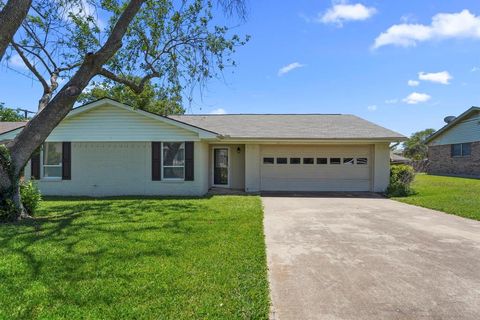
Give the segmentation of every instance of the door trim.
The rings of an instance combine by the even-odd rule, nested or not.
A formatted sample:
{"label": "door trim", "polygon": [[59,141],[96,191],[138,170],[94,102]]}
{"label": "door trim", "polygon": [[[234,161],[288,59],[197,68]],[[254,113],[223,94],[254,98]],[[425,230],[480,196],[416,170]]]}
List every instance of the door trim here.
{"label": "door trim", "polygon": [[[228,146],[214,146],[213,148],[212,146],[211,161],[211,183],[212,187],[223,188],[230,188],[231,164],[230,151],[230,147]],[[214,176],[215,172],[215,150],[217,149],[227,149],[227,154],[228,164],[227,168],[228,172],[227,180],[227,184],[217,185],[213,182],[215,182]]]}

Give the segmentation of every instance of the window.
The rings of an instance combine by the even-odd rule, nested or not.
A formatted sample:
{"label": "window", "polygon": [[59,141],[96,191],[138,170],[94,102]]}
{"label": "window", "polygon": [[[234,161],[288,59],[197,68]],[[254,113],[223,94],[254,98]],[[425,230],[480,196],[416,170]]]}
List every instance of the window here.
{"label": "window", "polygon": [[300,164],[300,158],[290,158],[290,164]]}
{"label": "window", "polygon": [[317,158],[317,164],[327,164],[328,162],[328,158]]}
{"label": "window", "polygon": [[283,157],[281,157],[277,158],[277,164],[287,164],[287,158]]}
{"label": "window", "polygon": [[330,158],[330,164],[341,164],[341,158]]}
{"label": "window", "polygon": [[303,158],[303,164],[314,164],[314,158]]}
{"label": "window", "polygon": [[356,160],[356,164],[359,165],[367,165],[368,163],[368,159],[366,158],[357,158]]}
{"label": "window", "polygon": [[43,147],[43,178],[62,178],[62,142],[55,142],[53,143],[45,143]]}
{"label": "window", "polygon": [[164,142],[163,145],[163,167],[162,167],[164,179],[184,179],[185,173],[185,144],[182,142]]}
{"label": "window", "polygon": [[452,157],[469,156],[471,155],[471,143],[464,143],[460,144],[452,144],[451,147],[451,155]]}
{"label": "window", "polygon": [[274,158],[272,157],[264,157],[263,159],[263,163],[266,164],[274,164]]}
{"label": "window", "polygon": [[343,164],[352,165],[354,164],[354,158],[343,158]]}

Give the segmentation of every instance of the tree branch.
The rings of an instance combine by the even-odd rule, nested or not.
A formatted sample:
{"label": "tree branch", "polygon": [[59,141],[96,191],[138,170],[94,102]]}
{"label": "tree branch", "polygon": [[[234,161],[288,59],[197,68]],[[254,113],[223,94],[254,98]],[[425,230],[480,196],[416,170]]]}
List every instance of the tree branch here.
{"label": "tree branch", "polygon": [[98,74],[103,76],[109,79],[127,86],[133,91],[137,94],[140,94],[143,90],[145,86],[146,83],[151,79],[159,76],[159,72],[153,72],[147,75],[140,80],[139,84],[136,83],[136,82],[129,79],[123,78],[118,76],[112,72],[104,68],[102,68],[99,72]]}
{"label": "tree branch", "polygon": [[44,78],[37,69],[33,66],[20,48],[16,43],[12,42],[11,44],[15,50],[19,55],[24,63],[28,68],[37,78],[41,83],[45,92],[49,91],[49,86]]}
{"label": "tree branch", "polygon": [[33,119],[29,121],[23,130],[7,145],[13,160],[16,176],[21,171],[35,150],[43,143],[53,130],[66,116],[73,106],[79,95],[89,82],[115,54],[122,45],[122,39],[126,32],[129,25],[141,7],[145,0],[131,0],[123,11],[112,30],[110,35],[104,45],[95,54],[87,55],[79,68],[69,81],[60,90],[44,109],[37,114]]}
{"label": "tree branch", "polygon": [[0,12],[0,60],[2,59],[9,44],[25,18],[31,5],[32,0],[9,0]]}

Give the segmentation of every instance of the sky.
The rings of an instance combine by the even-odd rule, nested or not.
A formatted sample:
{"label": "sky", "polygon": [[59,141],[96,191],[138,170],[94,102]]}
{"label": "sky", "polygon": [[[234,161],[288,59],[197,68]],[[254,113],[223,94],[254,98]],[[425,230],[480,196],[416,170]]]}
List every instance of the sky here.
{"label": "sky", "polygon": [[[480,106],[480,1],[445,1],[421,0],[384,1],[276,0],[248,0],[248,20],[235,26],[234,32],[241,35],[250,34],[251,40],[235,54],[236,68],[226,70],[222,79],[214,79],[187,109],[188,113],[332,113],[353,114],[406,135],[427,128],[438,129],[444,125],[443,118],[449,115],[458,115],[473,105]],[[40,84],[3,67],[0,71],[0,100],[8,106],[35,110],[41,93]]]}

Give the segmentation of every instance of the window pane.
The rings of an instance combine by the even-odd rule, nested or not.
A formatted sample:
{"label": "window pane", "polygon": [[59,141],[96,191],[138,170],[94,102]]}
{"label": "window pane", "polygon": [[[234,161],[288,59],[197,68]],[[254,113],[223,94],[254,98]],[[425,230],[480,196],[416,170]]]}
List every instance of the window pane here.
{"label": "window pane", "polygon": [[279,158],[277,158],[277,164],[287,164],[287,158],[283,157]]}
{"label": "window pane", "polygon": [[366,158],[357,158],[357,165],[367,165],[368,163],[368,159]]}
{"label": "window pane", "polygon": [[452,144],[451,149],[451,155],[454,156],[460,156],[462,155],[461,148],[462,148],[461,144]]}
{"label": "window pane", "polygon": [[54,166],[56,167],[44,167],[44,177],[53,177],[58,178],[62,177],[62,167]]}
{"label": "window pane", "polygon": [[330,164],[341,164],[341,158],[330,158]]}
{"label": "window pane", "polygon": [[290,158],[290,164],[300,164],[300,158]]}
{"label": "window pane", "polygon": [[43,153],[44,157],[43,162],[44,165],[61,165],[62,163],[62,143],[60,142],[57,142],[53,143],[45,143]]}
{"label": "window pane", "polygon": [[354,158],[343,158],[343,164],[353,165],[354,163]]}
{"label": "window pane", "polygon": [[317,158],[317,164],[327,164],[328,162],[328,158]]}
{"label": "window pane", "polygon": [[462,155],[465,156],[470,156],[471,154],[471,143],[465,143],[463,144],[462,145]]}
{"label": "window pane", "polygon": [[163,165],[170,166],[183,166],[184,164],[184,143],[174,142],[164,142],[163,145]]}
{"label": "window pane", "polygon": [[182,167],[164,167],[164,179],[183,179],[184,177],[184,168]]}
{"label": "window pane", "polygon": [[314,164],[314,158],[303,158],[303,164]]}
{"label": "window pane", "polygon": [[272,157],[264,157],[263,159],[263,163],[266,164],[274,164],[274,158]]}

